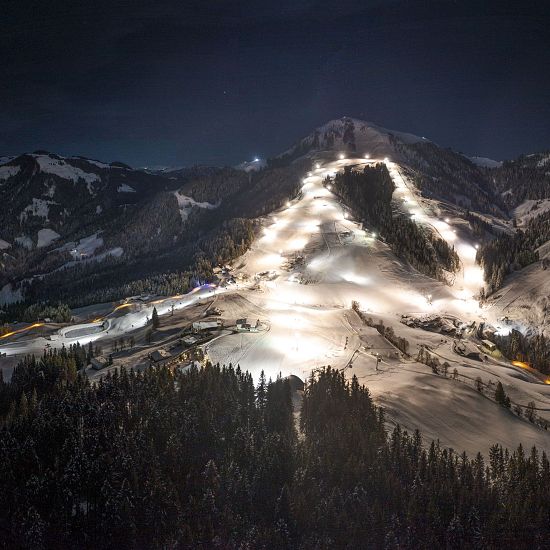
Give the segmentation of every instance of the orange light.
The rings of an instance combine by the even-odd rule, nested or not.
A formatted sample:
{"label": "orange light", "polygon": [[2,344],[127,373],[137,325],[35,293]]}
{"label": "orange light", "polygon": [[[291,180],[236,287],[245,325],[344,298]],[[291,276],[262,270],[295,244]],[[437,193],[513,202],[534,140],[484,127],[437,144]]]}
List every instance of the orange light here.
{"label": "orange light", "polygon": [[123,303],[125,304],[121,304],[114,308],[113,312],[115,312],[121,309],[131,307],[132,304],[130,303]]}
{"label": "orange light", "polygon": [[44,323],[35,323],[33,324],[28,326],[5,334],[1,336],[0,335],[0,339],[4,339],[10,336],[24,332],[34,328],[36,328],[44,325]]}
{"label": "orange light", "polygon": [[512,361],[512,365],[522,368],[526,369],[530,369],[531,368],[529,364],[521,361]]}

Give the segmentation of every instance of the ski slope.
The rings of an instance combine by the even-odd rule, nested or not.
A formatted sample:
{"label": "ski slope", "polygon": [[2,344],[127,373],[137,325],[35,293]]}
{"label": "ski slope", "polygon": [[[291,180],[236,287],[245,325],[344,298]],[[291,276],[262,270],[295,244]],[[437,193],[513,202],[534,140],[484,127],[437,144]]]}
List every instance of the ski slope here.
{"label": "ski slope", "polygon": [[[305,380],[314,369],[327,365],[339,368],[368,385],[375,399],[387,409],[389,421],[411,430],[419,428],[428,440],[439,438],[446,445],[460,451],[487,453],[493,441],[514,448],[518,443],[550,450],[550,434],[509,412],[472,388],[477,376],[487,385],[500,380],[514,402],[525,406],[533,400],[541,417],[550,419],[550,386],[531,372],[490,357],[478,361],[455,355],[450,337],[401,324],[401,314],[416,316],[438,314],[469,323],[483,321],[495,323],[502,311],[497,305],[483,310],[475,297],[483,283],[481,268],[475,264],[476,243],[470,239],[463,220],[449,214],[432,201],[424,200],[402,174],[399,165],[387,159],[343,158],[318,164],[303,178],[301,196],[263,219],[263,230],[247,252],[233,263],[233,272],[240,284],[227,288],[205,285],[186,295],[118,305],[113,312],[93,322],[63,328],[49,340],[24,336],[14,341],[0,342],[0,354],[41,353],[47,343],[56,346],[117,338],[147,324],[155,306],[160,316],[215,296],[227,325],[242,317],[263,327],[257,332],[226,333],[204,345],[210,361],[238,365],[257,378],[262,370],[270,377],[294,374]],[[429,226],[457,250],[462,265],[448,286],[427,277],[400,262],[372,228],[362,228],[324,183],[325,178],[349,165],[357,169],[374,162],[385,162],[396,187],[394,204],[418,223]],[[421,346],[428,346],[462,376],[464,383],[433,374],[429,367],[404,357],[373,328],[364,325],[350,306],[356,300],[362,311],[408,340],[410,356],[414,358]]]}

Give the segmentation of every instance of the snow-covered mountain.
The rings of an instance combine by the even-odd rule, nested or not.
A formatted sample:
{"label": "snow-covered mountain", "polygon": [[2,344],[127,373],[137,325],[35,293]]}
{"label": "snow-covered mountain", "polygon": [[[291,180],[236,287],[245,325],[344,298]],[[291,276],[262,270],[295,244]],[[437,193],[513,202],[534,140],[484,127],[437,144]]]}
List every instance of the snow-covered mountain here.
{"label": "snow-covered mountain", "polygon": [[257,157],[250,161],[244,161],[234,167],[238,170],[241,170],[247,172],[254,172],[262,169],[266,167],[267,163],[265,159],[262,159]]}
{"label": "snow-covered mountain", "polygon": [[[67,157],[39,151],[10,158],[4,158],[0,168],[0,248],[0,290],[8,283],[56,272],[61,268],[79,267],[93,260],[100,261],[112,257],[130,259],[151,251],[158,252],[173,244],[182,235],[184,227],[178,198],[172,193],[182,185],[178,181],[133,169],[122,163],[106,163],[82,157]],[[96,243],[93,248],[87,247],[80,252],[80,244],[88,241]]]}
{"label": "snow-covered mountain", "polygon": [[480,167],[487,168],[497,168],[502,166],[502,161],[497,161],[486,157],[476,156],[467,157],[476,165]]}
{"label": "snow-covered mountain", "polygon": [[[312,131],[281,154],[268,160],[254,159],[232,168],[194,166],[185,168],[137,170],[121,163],[107,163],[83,157],[65,157],[43,151],[0,159],[0,288],[8,282],[45,274],[76,261],[71,254],[86,238],[100,244],[86,258],[109,259],[114,249],[120,260],[131,262],[146,254],[149,262],[160,254],[178,251],[181,266],[190,260],[184,257],[192,249],[195,255],[200,243],[210,231],[222,231],[225,223],[237,218],[254,219],[275,209],[297,192],[300,174],[312,168],[316,160],[332,161],[340,155],[388,159],[399,164],[425,199],[437,201],[451,209],[474,212],[505,227],[516,212],[523,212],[528,207],[530,217],[537,216],[541,201],[550,198],[550,153],[528,155],[501,164],[477,157],[469,158],[417,135],[393,130],[359,119],[345,117],[330,121]],[[140,277],[150,271],[165,268],[164,264],[141,269]],[[525,203],[525,209],[513,210]]]}
{"label": "snow-covered mountain", "polygon": [[300,140],[290,148],[281,154],[278,158],[288,158],[292,159],[313,152],[323,151],[352,152],[361,156],[368,155],[381,158],[398,154],[396,146],[398,143],[407,144],[414,144],[428,141],[427,139],[407,133],[390,130],[369,122],[353,118],[345,117],[329,121]]}
{"label": "snow-covered mountain", "polygon": [[496,193],[502,196],[508,208],[512,209],[517,207],[528,200],[536,201],[550,198],[550,151],[522,155],[516,159],[505,161],[498,169],[491,171],[491,177]]}

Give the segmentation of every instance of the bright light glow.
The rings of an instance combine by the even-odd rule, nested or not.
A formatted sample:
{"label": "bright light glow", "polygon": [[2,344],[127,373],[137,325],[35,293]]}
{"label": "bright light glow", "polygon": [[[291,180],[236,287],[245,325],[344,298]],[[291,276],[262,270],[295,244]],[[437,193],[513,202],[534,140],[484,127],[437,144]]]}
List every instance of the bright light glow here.
{"label": "bright light glow", "polygon": [[344,154],[340,154],[339,157],[340,160],[342,160],[346,157],[345,156]]}
{"label": "bright light glow", "polygon": [[264,266],[279,267],[282,261],[282,257],[278,254],[270,253],[272,254],[266,254],[261,257],[258,261],[258,263]]}
{"label": "bright light glow", "polygon": [[287,201],[286,204],[287,207],[290,207],[291,205],[290,201]]}
{"label": "bright light glow", "polygon": [[273,240],[276,236],[276,231],[272,230],[268,228],[264,228],[264,235],[262,239],[269,241]]}
{"label": "bright light glow", "polygon": [[320,221],[316,219],[312,219],[314,220],[307,220],[301,223],[300,226],[304,231],[308,233],[315,232],[317,231],[320,224]]}
{"label": "bright light glow", "polygon": [[254,162],[259,162],[259,158],[256,157],[254,160]]}
{"label": "bright light glow", "polygon": [[385,157],[384,160],[385,163],[389,162],[389,161],[388,157]]}
{"label": "bright light glow", "polygon": [[307,319],[302,316],[298,315],[294,312],[285,313],[275,314],[271,315],[272,324],[280,325],[293,330],[297,330],[306,328],[310,324]]}
{"label": "bright light glow", "polygon": [[121,304],[114,308],[113,312],[119,311],[118,310],[126,308],[131,307],[132,304],[130,303],[123,303],[125,304]]}
{"label": "bright light glow", "polygon": [[315,166],[317,170],[318,169],[320,168],[320,164],[318,163],[317,162]]}
{"label": "bright light glow", "polygon": [[442,230],[440,233],[444,240],[452,242],[455,241],[457,238],[456,234],[450,230]]}
{"label": "bright light glow", "polygon": [[370,155],[369,154],[365,154],[365,159],[369,159],[370,157]]}
{"label": "bright light glow", "polygon": [[274,225],[277,229],[281,229],[287,226],[289,222],[287,219],[276,219]]}
{"label": "bright light glow", "polygon": [[311,177],[312,176],[312,172],[308,172],[308,177]]}
{"label": "bright light glow", "polygon": [[352,272],[347,272],[343,274],[342,273],[342,277],[345,281],[360,285],[364,285],[368,283],[369,279],[366,277],[359,275],[356,274]]}
{"label": "bright light glow", "polygon": [[292,239],[288,244],[288,248],[291,250],[300,250],[304,248],[304,247],[307,243],[307,239],[301,238],[295,238],[297,239]]}
{"label": "bright light glow", "polygon": [[321,258],[315,258],[309,262],[308,267],[309,268],[313,270],[317,270],[321,268],[321,266],[325,263],[323,259]]}
{"label": "bright light glow", "polygon": [[450,219],[449,218],[445,218],[445,223],[450,223]]}

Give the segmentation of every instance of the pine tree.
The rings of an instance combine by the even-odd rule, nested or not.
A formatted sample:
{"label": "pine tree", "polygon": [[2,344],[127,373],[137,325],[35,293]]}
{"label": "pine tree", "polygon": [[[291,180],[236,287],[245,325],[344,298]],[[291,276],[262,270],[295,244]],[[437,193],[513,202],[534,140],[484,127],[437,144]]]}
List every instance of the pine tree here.
{"label": "pine tree", "polygon": [[506,395],[502,383],[499,381],[496,388],[495,393],[495,401],[499,404],[504,406],[505,405]]}
{"label": "pine tree", "polygon": [[29,410],[28,400],[26,394],[23,392],[21,395],[19,403],[18,414],[24,418],[28,416]]}
{"label": "pine tree", "polygon": [[159,327],[160,323],[158,313],[156,307],[153,308],[152,317],[152,325],[154,329],[157,329]]}

